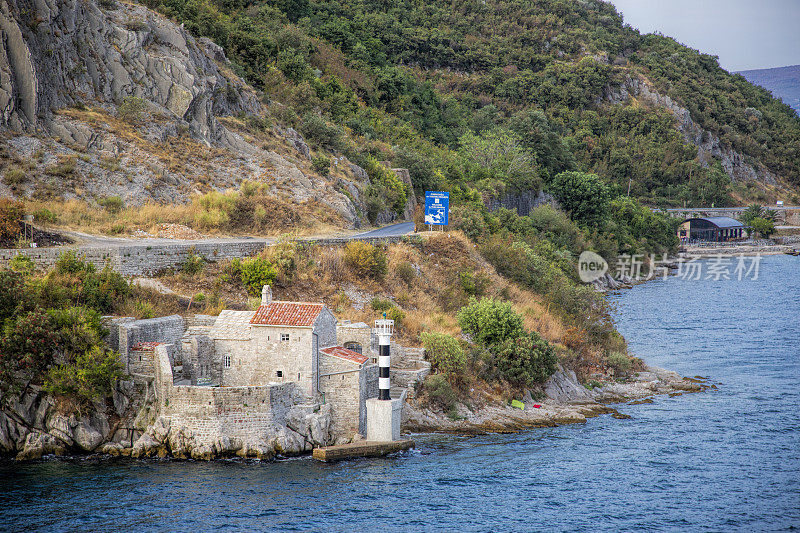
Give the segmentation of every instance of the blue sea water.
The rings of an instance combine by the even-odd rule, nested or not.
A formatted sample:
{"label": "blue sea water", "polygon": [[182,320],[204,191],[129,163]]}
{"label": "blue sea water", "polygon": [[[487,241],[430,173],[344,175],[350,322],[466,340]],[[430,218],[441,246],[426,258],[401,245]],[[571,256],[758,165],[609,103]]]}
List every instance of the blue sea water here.
{"label": "blue sea water", "polygon": [[417,450],[391,458],[322,464],[306,458],[266,463],[250,461],[188,462],[94,458],[52,459],[29,463],[0,462],[0,531],[195,531],[224,530],[331,531],[628,531],[645,529],[656,531],[780,531],[800,527],[800,258],[777,256],[763,259],[758,280],[657,280],[614,295],[619,327],[633,350],[651,364],[712,379],[719,389],[696,394],[657,398],[654,404],[619,406],[634,418],[620,421],[604,415],[584,424],[533,430],[518,434],[469,437],[416,434]]}

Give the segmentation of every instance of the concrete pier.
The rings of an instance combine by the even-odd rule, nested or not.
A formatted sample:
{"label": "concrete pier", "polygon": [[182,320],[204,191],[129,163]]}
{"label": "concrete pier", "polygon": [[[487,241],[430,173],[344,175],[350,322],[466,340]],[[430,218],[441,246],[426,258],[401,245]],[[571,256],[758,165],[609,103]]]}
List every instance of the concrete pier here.
{"label": "concrete pier", "polygon": [[313,458],[324,462],[330,462],[361,457],[379,457],[413,448],[415,444],[413,440],[408,439],[388,442],[370,441],[360,441],[348,444],[337,446],[331,446],[314,449],[312,454]]}

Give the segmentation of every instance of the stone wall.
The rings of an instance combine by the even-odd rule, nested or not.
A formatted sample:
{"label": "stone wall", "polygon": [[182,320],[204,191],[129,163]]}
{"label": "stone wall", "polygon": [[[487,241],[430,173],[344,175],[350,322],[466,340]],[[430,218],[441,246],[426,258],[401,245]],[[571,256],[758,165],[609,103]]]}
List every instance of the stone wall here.
{"label": "stone wall", "polygon": [[327,307],[324,307],[314,324],[314,332],[317,336],[318,340],[319,348],[322,348],[337,345],[337,319]]}
{"label": "stone wall", "polygon": [[324,398],[324,403],[332,405],[333,432],[337,436],[351,437],[360,431],[361,408],[360,401],[361,383],[364,370],[359,364],[321,353],[320,364],[320,379],[319,386]]}
{"label": "stone wall", "polygon": [[171,419],[173,426],[186,428],[201,440],[206,441],[221,437],[256,440],[269,433],[272,427],[285,425],[288,412],[300,402],[301,398],[295,383],[274,384],[265,386],[239,387],[180,386],[174,386],[170,361],[165,346],[160,345],[155,348],[156,363],[155,388],[160,415]]}
{"label": "stone wall", "polygon": [[484,203],[489,211],[494,211],[501,208],[504,208],[515,211],[521,216],[527,216],[535,208],[545,204],[552,205],[557,204],[553,196],[542,191],[529,190],[505,195],[499,198],[491,197],[484,198]]}
{"label": "stone wall", "polygon": [[377,364],[367,364],[364,369],[361,378],[360,388],[362,392],[361,396],[360,405],[359,431],[362,435],[366,435],[367,419],[367,413],[366,400],[379,397],[379,368]]}
{"label": "stone wall", "polygon": [[372,362],[377,362],[377,352],[374,347],[372,329],[366,324],[362,322],[356,323],[345,322],[337,324],[337,344],[349,349],[347,343],[358,343],[361,347],[361,353],[375,360]]}
{"label": "stone wall", "polygon": [[[251,330],[252,339],[248,341],[238,341],[239,348],[231,342],[236,363],[241,363],[236,370],[241,380],[235,385],[262,385],[279,382],[296,382],[303,393],[312,399],[315,395],[316,382],[315,365],[316,351],[314,347],[315,340],[310,327],[297,327],[254,325]],[[281,335],[289,335],[289,340],[285,341],[281,340]],[[238,356],[235,350],[243,350]]]}
{"label": "stone wall", "polygon": [[[249,239],[245,240],[215,241],[211,240],[178,242],[165,244],[119,245],[100,246],[95,245],[51,247],[16,249],[0,249],[0,267],[4,267],[16,255],[24,255],[30,257],[39,269],[46,270],[52,268],[62,253],[70,251],[101,268],[107,266],[126,276],[149,276],[166,269],[180,266],[192,254],[200,255],[209,262],[225,258],[242,258],[249,257],[261,251],[274,241],[266,239]],[[343,245],[353,239],[346,238],[330,238],[305,241],[320,245]],[[370,237],[359,239],[370,242],[398,242],[405,237]]]}
{"label": "stone wall", "polygon": [[[134,373],[131,366],[130,351],[135,344],[154,342],[168,344],[177,347],[181,347],[181,339],[185,330],[183,317],[176,315],[170,316],[150,319],[116,322],[118,332],[116,336],[119,342],[116,346],[110,345],[121,354],[126,373]],[[137,361],[133,362],[135,367],[138,362],[138,354]]]}

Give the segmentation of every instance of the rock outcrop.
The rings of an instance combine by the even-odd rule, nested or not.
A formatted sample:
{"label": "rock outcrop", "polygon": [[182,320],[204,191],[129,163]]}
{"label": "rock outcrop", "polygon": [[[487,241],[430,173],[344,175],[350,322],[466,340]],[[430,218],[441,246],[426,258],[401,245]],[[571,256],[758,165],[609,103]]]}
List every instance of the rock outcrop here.
{"label": "rock outcrop", "polygon": [[[26,169],[26,182],[12,185],[0,182],[0,196],[29,196],[35,193],[51,197],[95,199],[119,195],[130,206],[153,200],[164,203],[186,202],[194,193],[238,187],[245,180],[268,184],[275,197],[301,203],[312,201],[325,205],[349,227],[359,227],[364,206],[356,204],[343,190],[362,190],[367,184],[361,177],[343,170],[339,179],[348,183],[343,188],[310,170],[310,147],[295,130],[271,127],[272,136],[283,140],[286,149],[267,144],[224,120],[246,124],[249,119],[261,120],[266,110],[256,92],[234,74],[221,48],[208,39],[192,37],[183,27],[138,4],[89,0],[9,0],[0,3],[0,158]],[[125,119],[119,109],[124,102],[135,102],[138,120]]]}
{"label": "rock outcrop", "polygon": [[404,429],[412,431],[439,431],[462,434],[517,431],[528,428],[585,422],[587,418],[609,413],[616,418],[631,418],[607,404],[613,403],[638,402],[659,394],[681,394],[687,392],[698,392],[707,387],[701,380],[680,377],[677,373],[654,367],[647,367],[626,382],[604,381],[592,389],[583,386],[571,370],[560,369],[543,385],[544,397],[535,401],[529,393],[524,399],[525,409],[518,409],[501,403],[493,402],[478,406],[458,405],[456,411],[445,414],[429,408],[414,399],[405,405],[403,416]]}
{"label": "rock outcrop", "polygon": [[676,117],[678,130],[683,134],[685,139],[698,147],[698,154],[701,164],[707,166],[717,159],[732,180],[741,182],[756,181],[770,185],[778,184],[778,178],[764,166],[754,162],[730,147],[724,145],[716,135],[704,129],[692,119],[690,111],[680,105],[668,96],[660,93],[646,81],[638,78],[629,78],[620,87],[607,87],[604,96],[606,101],[616,104],[628,101],[632,98],[636,98],[650,105],[665,108]]}

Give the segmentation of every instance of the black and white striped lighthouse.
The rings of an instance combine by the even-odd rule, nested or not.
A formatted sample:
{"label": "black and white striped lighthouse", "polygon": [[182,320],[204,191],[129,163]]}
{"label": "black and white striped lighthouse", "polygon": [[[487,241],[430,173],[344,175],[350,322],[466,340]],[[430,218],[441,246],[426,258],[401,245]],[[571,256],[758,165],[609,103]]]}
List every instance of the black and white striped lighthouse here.
{"label": "black and white striped lighthouse", "polygon": [[394,322],[393,320],[384,319],[375,320],[375,333],[378,337],[379,355],[378,359],[379,371],[379,400],[390,400],[390,345]]}

